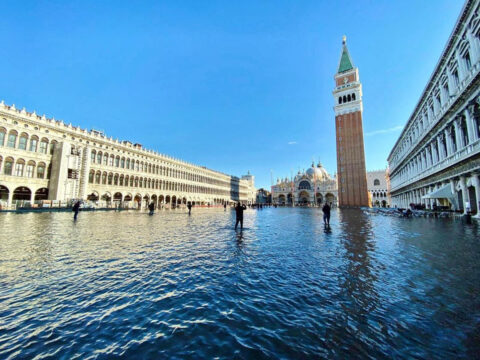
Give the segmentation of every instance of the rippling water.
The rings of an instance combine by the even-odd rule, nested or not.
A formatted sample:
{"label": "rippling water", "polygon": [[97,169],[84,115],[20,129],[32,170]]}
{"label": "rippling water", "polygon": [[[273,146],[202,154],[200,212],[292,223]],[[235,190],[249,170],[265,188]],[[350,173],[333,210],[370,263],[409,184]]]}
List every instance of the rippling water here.
{"label": "rippling water", "polygon": [[465,226],[459,221],[432,219],[402,219],[366,215],[358,210],[333,211],[332,216],[332,233],[324,233],[320,211],[316,209],[281,209],[247,210],[243,234],[232,231],[234,212],[212,209],[193,209],[191,217],[179,210],[161,212],[151,216],[136,212],[109,212],[81,213],[75,224],[70,213],[0,214],[0,358],[107,358],[121,356],[128,358],[392,358],[474,358],[480,355],[480,231],[477,226]]}

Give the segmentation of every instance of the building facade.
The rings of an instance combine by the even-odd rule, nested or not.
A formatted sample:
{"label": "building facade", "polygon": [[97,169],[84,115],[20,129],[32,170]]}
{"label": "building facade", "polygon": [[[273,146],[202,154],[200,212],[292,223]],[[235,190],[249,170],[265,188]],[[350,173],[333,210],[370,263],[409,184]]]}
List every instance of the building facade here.
{"label": "building facade", "polygon": [[316,168],[313,162],[312,166],[303,172],[299,171],[293,179],[277,179],[277,183],[271,187],[271,193],[273,204],[295,206],[299,205],[308,206],[320,205],[325,202],[331,203],[336,206],[338,199],[337,182],[336,178],[332,178],[319,162]]}
{"label": "building facade", "polygon": [[374,171],[367,171],[367,187],[372,207],[389,207],[391,202],[390,199],[390,195],[388,187],[388,173],[384,170],[378,170]]}
{"label": "building facade", "polygon": [[425,207],[444,206],[466,212],[470,209],[478,215],[480,192],[479,174],[480,170],[480,11],[478,0],[468,0],[465,4],[436,66],[413,112],[388,157],[392,203],[393,206],[405,208],[415,203]]}
{"label": "building facade", "polygon": [[115,205],[138,208],[153,201],[157,207],[174,207],[189,202],[200,205],[213,205],[236,202],[253,203],[255,199],[254,177],[250,174],[240,178],[199,166],[143,148],[140,144],[134,144],[128,141],[115,140],[98,131],[84,129],[52,119],[6,105],[1,101],[0,106],[0,204],[7,206],[19,202],[42,205],[75,199],[81,199],[103,205]]}
{"label": "building facade", "polygon": [[337,72],[334,77],[335,81],[335,87],[333,94],[335,101],[334,109],[335,113],[337,154],[337,161],[338,193],[339,206],[368,206],[369,203],[368,198],[365,161],[362,116],[363,111],[362,94],[362,86],[360,82],[358,68],[354,67],[346,45],[346,38],[344,35],[343,42],[343,47]]}

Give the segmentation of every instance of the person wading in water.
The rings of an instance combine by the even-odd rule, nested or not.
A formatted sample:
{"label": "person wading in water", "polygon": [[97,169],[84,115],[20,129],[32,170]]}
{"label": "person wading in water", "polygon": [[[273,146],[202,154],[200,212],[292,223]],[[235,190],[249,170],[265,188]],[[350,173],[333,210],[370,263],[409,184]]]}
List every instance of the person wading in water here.
{"label": "person wading in water", "polygon": [[154,210],[155,208],[154,202],[151,202],[148,207],[149,209],[149,215],[153,215],[154,214]]}
{"label": "person wading in water", "polygon": [[243,211],[246,210],[246,206],[245,205],[241,205],[239,201],[236,207],[235,206],[236,215],[236,219],[235,230],[237,230],[238,224],[239,222],[242,230],[243,228]]}
{"label": "person wading in water", "polygon": [[187,205],[188,210],[188,214],[191,215],[192,204],[189,202]]}
{"label": "person wading in water", "polygon": [[80,209],[81,201],[78,201],[73,205],[72,210],[73,212],[74,210],[74,220],[77,220],[78,214]]}
{"label": "person wading in water", "polygon": [[324,223],[326,227],[329,227],[330,215],[331,208],[330,207],[327,203],[326,202],[322,209],[324,215],[323,216]]}

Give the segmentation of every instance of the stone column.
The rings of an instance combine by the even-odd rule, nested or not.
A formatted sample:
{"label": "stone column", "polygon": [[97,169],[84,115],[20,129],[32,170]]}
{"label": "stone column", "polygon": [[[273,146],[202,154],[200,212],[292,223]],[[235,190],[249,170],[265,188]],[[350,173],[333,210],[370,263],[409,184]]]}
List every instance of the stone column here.
{"label": "stone column", "polygon": [[34,203],[35,194],[36,190],[32,190],[31,193],[30,200],[30,204],[33,205]]}
{"label": "stone column", "polygon": [[457,151],[464,147],[465,145],[463,142],[461,134],[460,124],[459,123],[459,119],[457,118],[453,121],[455,132],[455,138],[457,145]]}
{"label": "stone column", "polygon": [[444,158],[442,142],[443,136],[441,133],[437,138],[438,156],[438,161],[440,162]]}
{"label": "stone column", "polygon": [[474,107],[475,106],[471,105],[464,110],[464,115],[466,119],[468,137],[469,141],[469,144],[472,144],[476,139],[476,134],[474,121],[473,116]]}
{"label": "stone column", "polygon": [[11,188],[13,189],[9,189],[8,200],[7,202],[7,206],[11,207],[13,202],[13,197],[14,187]]}
{"label": "stone column", "polygon": [[451,189],[451,193],[453,194],[454,198],[454,202],[452,202],[452,203],[454,210],[458,210],[459,208],[458,203],[457,205],[458,199],[458,198],[455,187],[455,183],[454,179],[450,179],[449,181]]}
{"label": "stone column", "polygon": [[455,57],[457,61],[457,67],[459,75],[459,80],[462,81],[466,78],[467,74],[467,73],[464,66],[463,59],[462,60],[458,50],[456,50],[455,53]]}
{"label": "stone column", "polygon": [[78,197],[81,199],[86,200],[87,194],[87,189],[89,177],[90,168],[91,154],[91,148],[88,146],[83,149],[82,154],[80,165],[81,166],[80,171],[79,192]]}
{"label": "stone column", "polygon": [[468,190],[466,186],[465,176],[461,176],[459,182],[461,189],[462,193],[463,207],[463,213],[464,215],[467,214],[467,210],[465,205],[467,201],[468,203],[469,201],[469,197]]}
{"label": "stone column", "polygon": [[452,154],[453,151],[452,146],[452,139],[451,134],[449,130],[445,129],[444,131],[444,135],[446,139],[447,149],[447,153],[446,157],[447,157]]}
{"label": "stone column", "polygon": [[473,174],[472,179],[472,183],[474,187],[475,191],[476,200],[477,214],[473,217],[477,218],[480,218],[480,175],[478,174]]}

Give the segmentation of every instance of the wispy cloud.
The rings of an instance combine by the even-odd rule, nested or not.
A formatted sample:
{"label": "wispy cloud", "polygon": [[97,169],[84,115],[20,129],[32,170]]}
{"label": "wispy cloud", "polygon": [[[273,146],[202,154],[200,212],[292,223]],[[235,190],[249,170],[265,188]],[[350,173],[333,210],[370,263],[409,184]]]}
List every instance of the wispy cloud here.
{"label": "wispy cloud", "polygon": [[365,133],[365,136],[373,136],[375,135],[388,133],[398,131],[403,129],[403,126],[399,125],[391,128],[385,129],[376,130],[374,131]]}
{"label": "wispy cloud", "polygon": [[290,141],[286,144],[290,145],[294,145],[297,144],[297,141]]}

